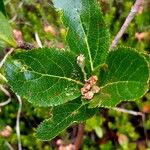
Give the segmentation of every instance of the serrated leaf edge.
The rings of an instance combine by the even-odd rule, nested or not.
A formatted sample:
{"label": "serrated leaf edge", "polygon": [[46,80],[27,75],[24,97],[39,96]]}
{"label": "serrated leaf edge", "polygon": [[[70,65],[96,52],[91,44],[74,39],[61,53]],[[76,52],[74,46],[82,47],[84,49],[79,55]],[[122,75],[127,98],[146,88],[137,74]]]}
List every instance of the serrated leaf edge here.
{"label": "serrated leaf edge", "polygon": [[[130,50],[128,51],[133,51],[137,53],[138,55],[139,53],[139,57],[140,55],[143,59],[144,57],[144,59],[147,64],[149,72],[149,76],[147,81],[147,88],[145,88],[145,93],[144,91],[143,96],[142,94],[140,98],[139,96],[139,99],[143,97],[147,92],[149,90],[149,86],[148,85],[149,85],[150,75],[150,65],[146,59],[142,54],[141,56],[142,52],[138,52],[135,48],[124,46],[120,46],[118,47],[114,49],[112,49],[114,50],[110,52],[112,52],[116,51],[120,48],[127,48],[128,50],[126,51]],[[121,100],[117,103],[116,104],[116,105],[112,107],[110,106],[106,106],[102,105],[94,107],[93,107],[89,105],[88,109],[89,108],[96,108],[97,107],[108,108],[108,109],[116,107],[119,103],[129,101],[134,101],[137,99],[133,99],[131,100]],[[103,88],[108,85],[111,85],[109,84],[105,84],[107,85],[100,87]]]}
{"label": "serrated leaf edge", "polygon": [[[72,122],[70,122],[70,124],[64,128],[64,130],[58,132],[56,136],[54,136],[49,139],[44,139],[44,140],[42,139],[43,141],[48,141],[51,140],[56,137],[57,135],[64,131],[65,129],[68,128],[70,125],[74,123],[80,123],[83,122],[83,121],[80,122],[80,121],[72,121]],[[66,119],[69,118],[70,116],[73,116],[76,111],[78,111],[83,105],[80,105],[78,108],[80,107],[72,112],[71,112],[71,114],[67,116],[67,118],[64,119],[64,120],[62,120],[57,125],[55,125],[55,127],[60,125],[62,122],[65,121]],[[51,119],[53,119],[53,116],[51,117],[52,118],[46,119],[42,123],[40,123],[40,125],[37,127],[36,132],[37,132],[37,130],[42,126],[43,123],[50,121]],[[37,133],[36,134],[37,137],[39,137],[37,136]],[[53,129],[52,129],[53,130]],[[40,139],[41,139],[41,138]]]}

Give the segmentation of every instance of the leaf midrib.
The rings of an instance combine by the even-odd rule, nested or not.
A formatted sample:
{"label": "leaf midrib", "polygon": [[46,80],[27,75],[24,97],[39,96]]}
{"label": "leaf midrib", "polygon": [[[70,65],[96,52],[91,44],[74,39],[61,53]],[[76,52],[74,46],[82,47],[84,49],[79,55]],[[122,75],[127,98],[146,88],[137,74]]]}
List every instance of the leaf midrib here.
{"label": "leaf midrib", "polygon": [[76,11],[79,17],[79,20],[81,24],[81,28],[83,32],[86,45],[88,53],[88,54],[90,61],[91,71],[93,71],[94,70],[92,57],[91,53],[90,48],[86,34],[84,29],[80,15],[77,9],[76,10]]}
{"label": "leaf midrib", "polygon": [[137,83],[141,84],[141,82],[137,81],[116,81],[118,82],[114,82],[108,83],[103,86],[101,86],[101,89],[114,84],[125,83],[130,83],[128,82]]}
{"label": "leaf midrib", "polygon": [[27,70],[26,71],[30,72],[43,76],[51,77],[55,78],[62,79],[66,80],[70,82],[70,81],[83,86],[84,85],[81,81],[75,80],[74,79],[63,76],[59,76],[55,75],[45,74],[38,72],[31,70],[33,71]]}
{"label": "leaf midrib", "polygon": [[[62,124],[64,121],[67,120],[69,117],[73,116],[75,112],[77,112],[83,105],[82,103],[80,106],[78,106],[79,107],[69,114],[71,114],[64,118],[64,119],[61,120],[61,121],[55,125],[56,126],[51,129],[51,130],[54,130],[55,128],[58,127],[60,124]],[[53,118],[50,118],[50,121],[54,122],[54,121],[52,121]],[[65,127],[68,127],[71,123],[73,123],[73,121],[70,122],[70,124],[68,126]],[[64,130],[59,131],[58,134]],[[51,139],[56,136],[54,136],[49,139]],[[54,118],[55,119],[55,118]],[[77,121],[78,122],[78,121]]]}

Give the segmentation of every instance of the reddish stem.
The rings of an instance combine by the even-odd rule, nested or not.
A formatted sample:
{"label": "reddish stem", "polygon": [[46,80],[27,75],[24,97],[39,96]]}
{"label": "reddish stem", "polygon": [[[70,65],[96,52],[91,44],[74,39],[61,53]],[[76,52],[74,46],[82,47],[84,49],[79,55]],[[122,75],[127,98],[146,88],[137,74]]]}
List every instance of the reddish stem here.
{"label": "reddish stem", "polygon": [[75,142],[74,146],[75,144],[75,150],[79,150],[82,144],[84,133],[84,124],[80,124],[78,128],[78,131],[77,136]]}

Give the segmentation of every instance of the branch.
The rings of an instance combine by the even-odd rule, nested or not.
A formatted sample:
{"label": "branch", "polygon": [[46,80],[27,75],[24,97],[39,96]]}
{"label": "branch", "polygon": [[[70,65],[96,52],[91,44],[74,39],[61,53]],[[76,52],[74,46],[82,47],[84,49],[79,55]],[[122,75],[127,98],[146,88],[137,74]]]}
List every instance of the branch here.
{"label": "branch", "polygon": [[6,90],[4,86],[0,84],[0,89],[4,94],[10,98],[11,98],[11,95],[8,90]]}
{"label": "branch", "polygon": [[14,150],[14,149],[6,140],[5,144],[8,146],[9,150]]}
{"label": "branch", "polygon": [[130,114],[136,116],[142,116],[143,118],[144,114],[145,113],[139,112],[134,111],[121,108],[117,107],[111,109],[113,109],[113,110],[125,113]]}
{"label": "branch", "polygon": [[75,144],[75,150],[79,150],[81,146],[84,134],[84,124],[80,124],[78,128],[78,131],[77,136],[75,142],[74,146]]}
{"label": "branch", "polygon": [[1,60],[0,65],[0,69],[2,67],[5,62],[7,58],[14,50],[14,48],[11,48],[5,55],[3,59]]}
{"label": "branch", "polygon": [[9,97],[7,101],[3,102],[0,103],[0,107],[2,107],[10,103],[11,101],[11,94],[5,89],[3,85],[0,84],[0,89],[5,95]]}
{"label": "branch", "polygon": [[[22,150],[21,142],[20,131],[20,118],[22,107],[22,101],[19,95],[16,94],[17,99],[19,103],[19,108],[17,113],[16,126],[16,131],[18,143],[18,150]],[[11,103],[11,95],[1,84],[0,86],[0,90],[4,92],[6,96],[7,95],[9,98],[7,101],[0,103],[0,107],[3,106],[7,105],[10,101]],[[8,142],[7,145],[8,147]]]}
{"label": "branch", "polygon": [[110,50],[114,49],[117,45],[119,41],[129,25],[131,21],[132,21],[136,14],[139,10],[139,8],[143,5],[144,1],[145,0],[136,0],[133,6],[132,7],[130,12],[125,21],[120,30],[113,41],[110,47]]}
{"label": "branch", "polygon": [[20,118],[22,107],[22,101],[19,95],[16,94],[17,100],[18,98],[19,105],[18,114],[17,112],[16,126],[16,131],[18,143],[18,150],[22,150],[21,142],[20,131]]}
{"label": "branch", "polygon": [[10,103],[11,102],[11,98],[7,98],[9,99],[4,102],[1,102],[0,105],[0,107],[2,107]]}
{"label": "branch", "polygon": [[33,33],[35,34],[35,37],[38,47],[42,48],[43,47],[39,36],[37,32]]}
{"label": "branch", "polygon": [[148,145],[148,137],[146,129],[144,128],[145,120],[145,114],[141,112],[134,111],[121,108],[117,107],[113,108],[113,110],[120,112],[121,112],[125,113],[136,116],[141,116],[142,120],[143,127],[145,136],[146,145]]}

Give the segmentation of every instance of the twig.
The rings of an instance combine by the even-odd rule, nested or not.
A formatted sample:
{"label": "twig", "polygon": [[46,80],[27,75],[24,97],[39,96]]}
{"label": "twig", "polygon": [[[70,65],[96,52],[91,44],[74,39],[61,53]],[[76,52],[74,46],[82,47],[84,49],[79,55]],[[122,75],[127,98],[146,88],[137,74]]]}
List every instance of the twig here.
{"label": "twig", "polygon": [[0,89],[4,94],[10,98],[11,98],[11,94],[6,90],[4,86],[0,84]]}
{"label": "twig", "polygon": [[114,49],[117,45],[119,41],[129,25],[131,21],[132,21],[136,14],[139,10],[139,8],[143,5],[144,1],[145,0],[136,0],[133,6],[132,7],[130,12],[125,21],[120,30],[113,41],[110,47],[110,50]]}
{"label": "twig", "polygon": [[22,150],[21,142],[20,129],[20,118],[22,107],[22,101],[19,95],[16,94],[17,99],[19,103],[19,107],[17,115],[16,124],[16,131],[18,143],[18,150]]}
{"label": "twig", "polygon": [[14,150],[14,149],[6,140],[5,144],[8,146],[9,150]]}
{"label": "twig", "polygon": [[82,72],[84,76],[84,80],[86,81],[87,79],[87,75],[85,69],[85,58],[83,54],[80,54],[77,58],[77,63],[81,69]]}
{"label": "twig", "polygon": [[142,122],[145,136],[146,145],[148,145],[148,138],[146,129],[144,127],[145,122],[144,124],[145,120],[145,114],[141,112],[138,112],[134,111],[121,108],[115,107],[117,108],[112,108],[113,110],[125,113],[130,114],[136,116],[141,116],[142,118]]}
{"label": "twig", "polygon": [[10,103],[11,101],[11,94],[3,87],[4,86],[0,84],[0,89],[5,95],[9,97],[7,101],[0,103],[0,107],[2,107]]}
{"label": "twig", "polygon": [[81,68],[82,74],[83,72],[84,80],[85,81],[87,81],[87,76],[86,72],[84,68]]}
{"label": "twig", "polygon": [[5,55],[3,59],[1,60],[0,65],[0,69],[2,67],[5,62],[7,58],[14,50],[14,48],[11,48]]}
{"label": "twig", "polygon": [[113,110],[125,113],[130,114],[136,116],[144,116],[144,113],[140,112],[138,112],[134,111],[121,108],[116,107],[111,109],[113,109]]}
{"label": "twig", "polygon": [[11,102],[11,98],[10,97],[7,101],[3,102],[0,103],[0,107],[2,107],[10,103]]}
{"label": "twig", "polygon": [[[9,23],[11,23],[15,21],[17,19],[18,15],[17,12],[9,21]],[[24,2],[25,1],[21,1],[17,7],[17,9],[21,8]]]}
{"label": "twig", "polygon": [[75,144],[75,150],[79,150],[81,146],[84,134],[84,124],[80,124],[78,128],[78,131],[77,136],[75,142],[74,146]]}
{"label": "twig", "polygon": [[142,117],[142,121],[144,129],[145,138],[146,144],[147,147],[148,145],[148,137],[147,132],[145,128],[145,115],[143,113]]}
{"label": "twig", "polygon": [[[17,113],[16,126],[16,131],[18,143],[18,150],[22,150],[21,142],[20,129],[20,118],[22,107],[22,101],[19,95],[16,94],[17,99],[19,103],[19,108]],[[4,92],[9,98],[6,102],[0,103],[0,106],[4,106],[8,104],[11,100],[11,95],[1,84],[0,86],[0,90]],[[8,146],[8,143],[7,144]]]}
{"label": "twig", "polygon": [[35,38],[37,43],[40,48],[42,48],[43,47],[41,41],[37,32],[35,32]]}
{"label": "twig", "polygon": [[25,49],[25,50],[29,50],[35,48],[32,44],[24,42],[25,41],[21,41],[16,44],[18,44],[18,48]]}

